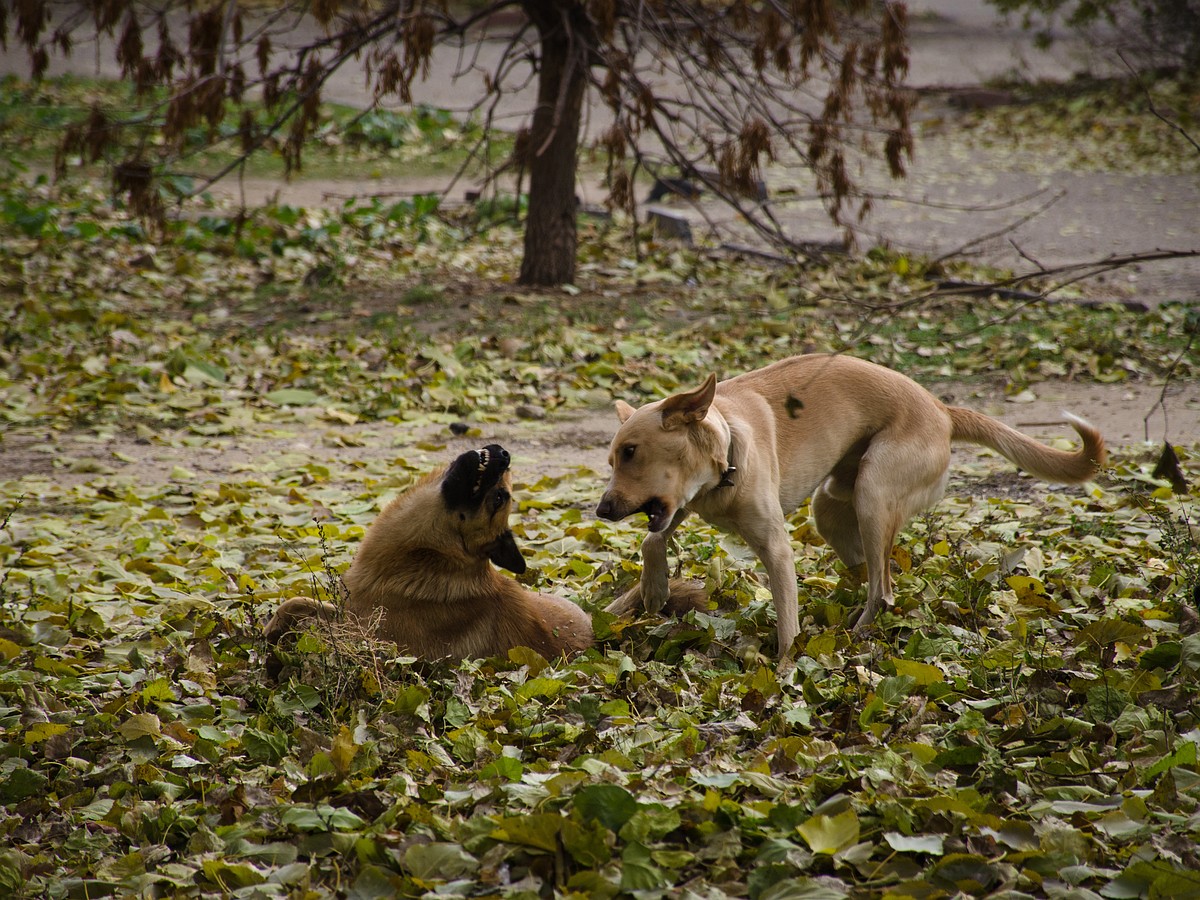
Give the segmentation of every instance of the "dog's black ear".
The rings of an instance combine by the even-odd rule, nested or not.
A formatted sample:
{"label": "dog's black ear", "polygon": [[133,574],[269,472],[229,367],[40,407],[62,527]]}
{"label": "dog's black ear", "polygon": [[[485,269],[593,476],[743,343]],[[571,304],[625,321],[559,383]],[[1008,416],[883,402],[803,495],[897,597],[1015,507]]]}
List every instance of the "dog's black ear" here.
{"label": "dog's black ear", "polygon": [[674,395],[665,399],[660,408],[663,427],[667,430],[683,427],[703,420],[714,399],[717,381],[715,375],[710,374],[702,386],[692,391]]}
{"label": "dog's black ear", "polygon": [[489,559],[498,566],[519,575],[526,571],[526,563],[511,531],[506,531],[486,548]]}

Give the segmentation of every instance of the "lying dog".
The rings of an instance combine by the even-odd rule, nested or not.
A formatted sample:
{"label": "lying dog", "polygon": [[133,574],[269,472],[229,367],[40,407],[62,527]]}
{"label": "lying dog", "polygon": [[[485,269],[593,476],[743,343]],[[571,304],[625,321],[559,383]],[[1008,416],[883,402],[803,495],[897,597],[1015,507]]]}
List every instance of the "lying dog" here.
{"label": "lying dog", "polygon": [[[507,523],[512,505],[509,453],[496,444],[460,455],[444,472],[434,472],[387,506],[368,530],[344,579],[349,595],[345,608],[348,616],[368,623],[380,611],[377,633],[380,639],[395,642],[402,652],[425,658],[502,656],[515,646],[528,646],[548,659],[573,654],[590,646],[594,637],[589,614],[562,597],[532,592],[494,570],[493,563],[520,575],[527,567]],[[285,600],[265,627],[266,638],[273,644],[312,616],[335,617],[338,611],[330,604],[306,598]]]}
{"label": "lying dog", "polygon": [[639,585],[609,605],[608,611],[626,615],[639,605],[656,612],[668,596],[667,545],[673,532],[691,511],[720,528],[740,535],[765,564],[776,613],[779,653],[787,655],[798,632],[798,604],[795,565],[785,516],[810,496],[817,530],[852,571],[865,564],[869,593],[855,630],[865,628],[893,598],[889,562],[896,535],[911,516],[940,500],[947,483],[951,441],[966,441],[989,446],[1035,476],[1051,482],[1072,483],[1088,480],[1106,460],[1105,444],[1099,432],[1082,419],[1066,415],[1084,444],[1074,453],[1050,448],[980,413],[942,403],[908,377],[874,364],[843,355],[797,356],[719,383],[712,374],[701,387],[635,409],[618,399],[616,408],[621,424],[610,446],[611,480],[596,510],[600,517],[616,521],[638,511],[648,514],[650,532],[643,542],[643,573]]}

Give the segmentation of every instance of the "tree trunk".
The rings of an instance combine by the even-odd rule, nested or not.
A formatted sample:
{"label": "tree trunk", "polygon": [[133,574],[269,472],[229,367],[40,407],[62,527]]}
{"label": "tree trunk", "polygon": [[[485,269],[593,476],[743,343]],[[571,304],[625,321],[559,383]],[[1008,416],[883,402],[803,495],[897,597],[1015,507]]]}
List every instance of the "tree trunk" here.
{"label": "tree trunk", "polygon": [[581,112],[586,84],[586,53],[583,46],[589,24],[577,3],[558,0],[529,0],[522,5],[540,32],[541,52],[537,105],[534,114],[525,163],[530,172],[530,194],[519,283],[533,285],[554,285],[572,282],[575,274],[577,237],[575,184]]}

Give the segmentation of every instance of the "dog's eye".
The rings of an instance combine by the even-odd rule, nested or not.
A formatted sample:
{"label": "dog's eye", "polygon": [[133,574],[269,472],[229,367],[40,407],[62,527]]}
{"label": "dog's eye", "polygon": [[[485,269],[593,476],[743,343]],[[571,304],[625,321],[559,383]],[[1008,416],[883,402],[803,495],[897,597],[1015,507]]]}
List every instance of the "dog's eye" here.
{"label": "dog's eye", "polygon": [[510,495],[507,490],[500,488],[495,491],[492,496],[492,511],[495,512],[501,509],[510,499]]}
{"label": "dog's eye", "polygon": [[624,445],[621,449],[621,457],[623,461],[629,461],[633,459],[637,449],[636,445]]}

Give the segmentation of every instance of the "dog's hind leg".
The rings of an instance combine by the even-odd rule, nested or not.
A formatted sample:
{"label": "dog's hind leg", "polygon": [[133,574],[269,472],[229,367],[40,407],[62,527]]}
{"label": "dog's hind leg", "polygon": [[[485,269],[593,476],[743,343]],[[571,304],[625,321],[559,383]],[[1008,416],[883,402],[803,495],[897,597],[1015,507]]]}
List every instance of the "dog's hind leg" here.
{"label": "dog's hind leg", "polygon": [[853,486],[847,489],[830,477],[814,493],[811,506],[817,531],[852,573],[861,569],[866,559],[858,519],[853,502]]}
{"label": "dog's hind leg", "polygon": [[937,502],[945,490],[949,457],[949,441],[941,449],[936,442],[909,441],[903,444],[887,441],[873,446],[863,459],[854,488],[854,510],[859,522],[859,532],[868,575],[868,594],[866,606],[855,625],[855,631],[861,631],[871,624],[882,609],[893,602],[890,565],[892,549],[899,532],[913,515]]}

